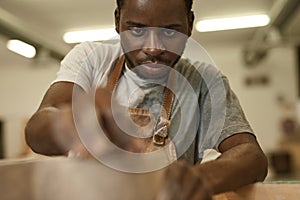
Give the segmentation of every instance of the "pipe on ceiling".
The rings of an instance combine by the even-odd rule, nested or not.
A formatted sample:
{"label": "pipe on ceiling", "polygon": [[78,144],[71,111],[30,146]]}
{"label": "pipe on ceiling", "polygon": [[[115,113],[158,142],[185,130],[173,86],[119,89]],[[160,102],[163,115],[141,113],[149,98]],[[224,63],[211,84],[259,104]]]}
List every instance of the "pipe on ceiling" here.
{"label": "pipe on ceiling", "polygon": [[288,21],[289,21],[300,7],[300,0],[276,0],[269,14],[271,19],[270,24],[266,27],[257,29],[257,30],[250,41],[245,47],[243,53],[243,60],[247,66],[253,66],[257,65],[260,61],[266,57],[269,49],[281,43],[284,37],[283,33]]}

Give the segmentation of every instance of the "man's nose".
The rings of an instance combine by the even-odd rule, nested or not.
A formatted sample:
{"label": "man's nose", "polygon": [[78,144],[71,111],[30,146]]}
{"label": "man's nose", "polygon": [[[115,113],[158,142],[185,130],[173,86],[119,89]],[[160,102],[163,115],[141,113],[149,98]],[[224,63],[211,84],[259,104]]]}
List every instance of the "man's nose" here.
{"label": "man's nose", "polygon": [[158,56],[160,55],[166,50],[161,39],[160,39],[159,35],[156,30],[149,30],[149,31],[146,38],[144,43],[143,48],[144,53],[145,53],[151,56]]}

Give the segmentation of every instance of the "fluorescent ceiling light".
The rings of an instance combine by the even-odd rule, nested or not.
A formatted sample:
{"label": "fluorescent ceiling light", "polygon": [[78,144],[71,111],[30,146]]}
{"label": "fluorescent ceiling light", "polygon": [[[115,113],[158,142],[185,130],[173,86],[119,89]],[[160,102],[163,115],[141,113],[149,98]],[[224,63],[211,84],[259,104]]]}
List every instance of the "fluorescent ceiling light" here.
{"label": "fluorescent ceiling light", "polygon": [[11,51],[28,58],[32,58],[36,55],[36,51],[35,47],[19,40],[9,40],[7,43],[7,48]]}
{"label": "fluorescent ceiling light", "polygon": [[117,35],[117,33],[114,28],[108,28],[106,29],[87,30],[81,31],[68,32],[64,34],[63,38],[66,43],[78,43],[86,41],[102,41],[109,40],[116,37]]}
{"label": "fluorescent ceiling light", "polygon": [[243,16],[237,17],[223,18],[215,19],[201,20],[197,22],[196,27],[197,31],[202,32],[218,31],[223,30],[240,29],[244,28],[257,27],[265,26],[269,24],[270,20],[269,16],[262,14],[261,15],[257,15]]}

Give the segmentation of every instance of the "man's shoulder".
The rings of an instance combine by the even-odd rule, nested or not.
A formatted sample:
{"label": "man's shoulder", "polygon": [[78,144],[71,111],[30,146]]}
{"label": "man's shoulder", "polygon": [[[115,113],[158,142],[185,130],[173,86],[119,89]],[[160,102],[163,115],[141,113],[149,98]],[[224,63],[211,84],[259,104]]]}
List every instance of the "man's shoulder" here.
{"label": "man's shoulder", "polygon": [[100,63],[98,62],[107,64],[106,63],[119,57],[122,51],[121,50],[121,46],[119,43],[97,42],[93,42],[87,41],[76,45],[67,55],[64,59],[62,63],[69,63],[71,62],[73,66],[75,61],[78,63],[84,63],[91,64]]}
{"label": "man's shoulder", "polygon": [[[202,61],[196,61],[186,58],[181,58],[177,63],[174,69],[187,80],[188,80],[193,87],[199,88],[200,85],[203,85],[205,89],[206,88],[210,85],[216,82],[221,80],[226,79],[226,78],[217,67],[213,63],[209,63]],[[206,83],[204,84],[201,83]]]}
{"label": "man's shoulder", "polygon": [[203,63],[196,61],[198,62],[195,62],[187,58],[180,58],[176,65],[175,65],[174,69],[176,70],[182,75],[188,79],[192,79],[197,78],[197,79],[201,78],[201,74],[202,74],[204,70],[207,66],[206,64],[202,62]]}
{"label": "man's shoulder", "polygon": [[97,42],[85,41],[87,42],[83,42],[75,46],[77,47],[74,48],[80,49],[86,52],[104,52],[102,53],[109,52],[117,52],[119,53],[121,49],[121,47],[119,43],[111,43],[101,42]]}

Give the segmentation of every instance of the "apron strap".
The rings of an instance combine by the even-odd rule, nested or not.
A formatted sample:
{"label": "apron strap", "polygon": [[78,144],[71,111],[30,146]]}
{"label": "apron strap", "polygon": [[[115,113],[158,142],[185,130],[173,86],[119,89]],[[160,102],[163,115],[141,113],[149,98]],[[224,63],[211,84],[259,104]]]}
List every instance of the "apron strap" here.
{"label": "apron strap", "polygon": [[[169,88],[165,87],[164,91],[164,95],[161,109],[159,122],[154,130],[154,134],[152,138],[152,144],[148,148],[149,152],[161,147],[165,145],[167,139],[168,141],[169,148],[166,152],[169,159],[173,161],[177,159],[175,147],[174,145],[168,136],[168,128],[170,124],[170,117],[172,109],[172,105],[174,100],[174,94]],[[111,72],[108,77],[107,89],[111,92],[115,89],[117,85],[123,69],[125,62],[125,56],[123,55],[117,60],[113,63],[113,68]],[[148,110],[137,108],[128,108],[128,112],[133,111],[141,116],[149,114]],[[171,86],[175,85],[174,79],[171,78],[172,72],[169,75],[167,84]],[[165,109],[165,113],[163,112]]]}
{"label": "apron strap", "polygon": [[121,75],[122,71],[125,61],[125,57],[123,54],[120,59],[116,60],[113,64],[113,69],[109,75],[108,79],[107,88],[110,92],[114,92],[113,91],[116,87],[118,81]]}
{"label": "apron strap", "polygon": [[[125,62],[125,56],[123,55],[117,60],[113,63],[114,66],[112,71],[109,76],[108,80],[107,89],[112,92],[116,87],[119,79],[121,75]],[[170,120],[171,110],[172,112],[172,106],[174,99],[174,94],[169,88],[165,88],[164,94],[164,98],[162,104],[162,105],[166,112],[166,114],[165,118],[169,120]],[[163,108],[161,111],[161,116],[163,113]],[[168,83],[169,85],[170,83],[170,78]]]}

